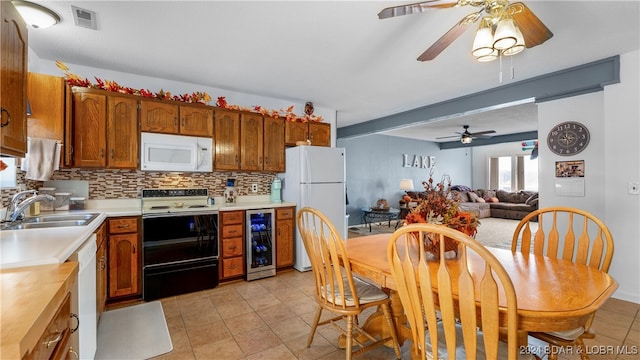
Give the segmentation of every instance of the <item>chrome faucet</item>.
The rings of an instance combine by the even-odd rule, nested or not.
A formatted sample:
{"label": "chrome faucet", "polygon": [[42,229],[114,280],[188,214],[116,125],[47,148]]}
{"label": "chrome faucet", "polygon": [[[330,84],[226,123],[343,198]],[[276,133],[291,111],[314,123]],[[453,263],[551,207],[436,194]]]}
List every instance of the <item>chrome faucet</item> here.
{"label": "chrome faucet", "polygon": [[[32,203],[45,200],[54,201],[55,197],[47,194],[35,195],[38,192],[34,192],[34,195],[34,196],[28,198],[21,202],[17,205],[13,205],[13,207],[10,219],[11,222],[15,222],[18,218],[22,216],[27,207],[29,207]],[[13,204],[13,199],[12,202]]]}
{"label": "chrome faucet", "polygon": [[23,198],[28,195],[36,195],[38,191],[34,190],[27,190],[16,193],[11,199],[5,215],[5,220],[6,220],[14,213],[16,208],[17,208],[19,201]]}

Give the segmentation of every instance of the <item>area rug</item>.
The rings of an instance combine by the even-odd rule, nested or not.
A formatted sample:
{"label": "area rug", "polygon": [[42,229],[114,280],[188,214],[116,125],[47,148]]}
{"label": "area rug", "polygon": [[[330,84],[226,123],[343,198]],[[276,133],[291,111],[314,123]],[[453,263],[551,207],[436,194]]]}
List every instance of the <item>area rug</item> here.
{"label": "area rug", "polygon": [[97,334],[97,349],[95,359],[130,360],[146,359],[170,352],[173,348],[162,306],[159,301],[156,301],[108,311],[102,314]]}
{"label": "area rug", "polygon": [[[510,249],[514,231],[519,221],[515,220],[496,218],[482,218],[475,238],[485,246]],[[349,237],[354,237],[385,233],[392,233],[395,229],[395,221],[392,221],[390,228],[387,222],[372,224],[370,232],[368,226],[360,225],[349,227]],[[537,223],[531,223],[532,232],[537,231]]]}

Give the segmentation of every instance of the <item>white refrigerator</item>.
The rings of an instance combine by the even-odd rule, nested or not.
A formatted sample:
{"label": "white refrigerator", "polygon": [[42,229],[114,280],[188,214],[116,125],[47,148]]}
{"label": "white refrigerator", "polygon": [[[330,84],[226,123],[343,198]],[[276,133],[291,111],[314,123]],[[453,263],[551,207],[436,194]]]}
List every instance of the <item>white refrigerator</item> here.
{"label": "white refrigerator", "polygon": [[[345,240],[347,235],[346,208],[345,149],[313,146],[298,146],[286,149],[286,172],[280,175],[282,182],[282,193],[283,201],[296,202],[298,211],[304,207],[313,207],[322,212],[333,224]],[[298,230],[296,230],[295,255],[294,268],[301,272],[311,270],[311,264]]]}

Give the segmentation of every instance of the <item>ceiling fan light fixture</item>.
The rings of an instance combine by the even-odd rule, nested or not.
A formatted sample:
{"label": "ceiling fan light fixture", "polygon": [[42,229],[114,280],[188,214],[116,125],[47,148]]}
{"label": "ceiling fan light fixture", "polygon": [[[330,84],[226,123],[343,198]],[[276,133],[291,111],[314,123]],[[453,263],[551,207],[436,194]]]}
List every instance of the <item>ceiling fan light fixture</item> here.
{"label": "ceiling fan light fixture", "polygon": [[45,7],[31,2],[18,0],[14,0],[12,3],[23,19],[26,23],[34,28],[45,29],[43,28],[48,28],[60,22],[60,18],[56,13]]}
{"label": "ceiling fan light fixture", "polygon": [[493,50],[492,52],[486,55],[476,57],[476,60],[480,62],[488,62],[496,60],[499,56],[499,51],[497,50]]}
{"label": "ceiling fan light fixture", "polygon": [[502,51],[510,48],[516,45],[517,41],[516,26],[512,18],[508,17],[503,18],[498,22],[494,36],[493,48]]}
{"label": "ceiling fan light fixture", "polygon": [[494,39],[491,27],[488,18],[483,18],[477,31],[474,39],[472,51],[472,55],[476,57],[486,56],[490,54],[494,51],[493,46]]}
{"label": "ceiling fan light fixture", "polygon": [[521,52],[525,49],[525,45],[524,38],[520,30],[517,26],[515,27],[516,33],[516,38],[517,40],[515,45],[510,48],[503,51],[503,55],[507,56],[511,56],[517,54]]}
{"label": "ceiling fan light fixture", "polygon": [[461,138],[460,140],[462,144],[469,144],[471,143],[473,139],[471,135],[467,134],[462,134]]}

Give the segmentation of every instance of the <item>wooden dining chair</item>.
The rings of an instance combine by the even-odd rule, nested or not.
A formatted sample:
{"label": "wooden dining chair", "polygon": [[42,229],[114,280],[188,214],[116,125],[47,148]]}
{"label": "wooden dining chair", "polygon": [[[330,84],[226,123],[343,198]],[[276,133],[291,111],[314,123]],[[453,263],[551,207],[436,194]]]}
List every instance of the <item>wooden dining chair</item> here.
{"label": "wooden dining chair", "polygon": [[[508,274],[498,260],[478,241],[460,232],[442,225],[415,223],[401,228],[393,233],[387,249],[388,259],[400,299],[408,319],[414,341],[411,350],[413,359],[518,359],[518,327],[517,302],[514,287]],[[475,271],[482,271],[481,277],[473,278],[469,264],[472,256],[484,259],[484,268]],[[444,244],[445,236],[458,242],[458,254],[455,259],[449,259]],[[439,260],[424,251],[427,238],[438,243]],[[506,343],[501,340],[500,327],[506,330]],[[506,323],[501,323],[499,317],[501,313],[506,314]]]}
{"label": "wooden dining chair", "polygon": [[[569,207],[548,207],[539,209],[530,213],[521,220],[514,231],[511,248],[513,252],[520,251],[524,253],[532,253],[549,257],[563,259],[576,263],[590,266],[605,272],[609,271],[614,249],[613,237],[605,224],[594,215],[586,211]],[[551,345],[549,360],[557,359],[558,349],[555,347],[576,346],[580,349],[585,350],[585,345],[583,339],[590,339],[595,337],[595,333],[590,329],[595,317],[595,313],[590,316],[582,327],[568,331],[552,332],[536,332],[528,334]],[[533,232],[530,223],[537,219],[537,231]],[[586,351],[581,351],[581,359],[589,359]]]}
{"label": "wooden dining chair", "polygon": [[[306,206],[297,212],[297,224],[306,250],[309,256],[315,281],[315,297],[318,307],[307,343],[308,348],[311,344],[318,325],[333,324],[342,334],[346,339],[346,359],[389,342],[393,344],[397,359],[401,359],[401,354],[394,324],[391,316],[389,295],[379,288],[356,277],[352,273],[344,243],[333,224],[320,211]],[[369,308],[379,306],[382,311],[388,327],[387,336],[381,339],[377,339],[360,327],[357,318],[363,311]],[[338,315],[328,319],[320,321],[324,309]],[[346,329],[338,324],[346,320]],[[359,346],[353,351],[353,342]]]}

